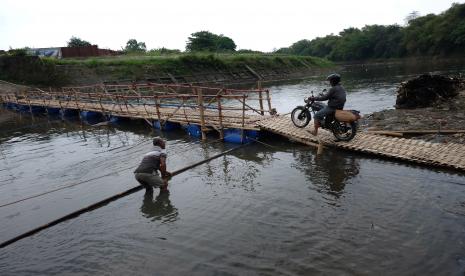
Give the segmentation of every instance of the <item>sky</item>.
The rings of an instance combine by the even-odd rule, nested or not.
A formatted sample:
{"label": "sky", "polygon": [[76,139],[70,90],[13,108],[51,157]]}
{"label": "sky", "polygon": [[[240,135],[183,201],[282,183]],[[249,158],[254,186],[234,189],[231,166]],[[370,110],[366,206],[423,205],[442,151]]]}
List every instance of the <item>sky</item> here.
{"label": "sky", "polygon": [[437,14],[447,10],[453,2],[464,3],[464,1],[434,0],[330,0],[285,0],[275,1],[231,0],[227,1],[219,0],[155,0],[107,1],[101,0],[49,1],[0,0],[0,49],[28,47],[36,48],[65,46],[72,36],[78,37],[102,48],[117,50],[125,46],[129,39],[145,42],[148,49],[163,47],[184,50],[187,39],[192,33],[205,30],[230,37],[234,40],[239,49],[251,49],[267,52],[284,47],[302,39],[309,39],[330,34],[337,34],[344,29],[350,27],[360,28],[366,25],[378,24],[382,25],[395,24],[403,25],[405,17],[413,11],[418,11],[421,16],[431,13]]}

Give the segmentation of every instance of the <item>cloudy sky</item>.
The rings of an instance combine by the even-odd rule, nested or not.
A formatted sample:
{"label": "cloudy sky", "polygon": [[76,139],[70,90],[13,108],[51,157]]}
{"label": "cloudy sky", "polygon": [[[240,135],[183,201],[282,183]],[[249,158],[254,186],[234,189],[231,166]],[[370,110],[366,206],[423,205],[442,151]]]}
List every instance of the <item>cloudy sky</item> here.
{"label": "cloudy sky", "polygon": [[191,33],[204,30],[230,37],[235,41],[239,49],[251,49],[271,52],[275,48],[286,47],[301,39],[310,39],[332,33],[336,34],[348,27],[361,27],[372,24],[404,24],[404,19],[411,11],[418,11],[422,16],[431,13],[439,13],[449,8],[453,2],[463,3],[465,1],[435,0],[330,0],[285,0],[275,1],[231,0],[227,1],[219,0],[153,0],[109,1],[98,0],[60,1],[42,1],[0,0],[0,49],[27,47],[54,47],[65,46],[72,35],[98,45],[102,48],[121,49],[130,37],[145,42],[148,49],[164,47],[184,50],[187,38]]}

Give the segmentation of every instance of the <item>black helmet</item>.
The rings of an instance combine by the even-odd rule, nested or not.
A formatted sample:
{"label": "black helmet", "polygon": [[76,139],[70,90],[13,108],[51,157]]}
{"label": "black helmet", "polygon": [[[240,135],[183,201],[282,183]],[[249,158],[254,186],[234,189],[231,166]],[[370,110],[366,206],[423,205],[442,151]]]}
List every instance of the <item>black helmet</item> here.
{"label": "black helmet", "polygon": [[341,79],[340,75],[335,73],[331,74],[327,77],[328,82],[329,81],[331,85],[336,85],[340,83]]}

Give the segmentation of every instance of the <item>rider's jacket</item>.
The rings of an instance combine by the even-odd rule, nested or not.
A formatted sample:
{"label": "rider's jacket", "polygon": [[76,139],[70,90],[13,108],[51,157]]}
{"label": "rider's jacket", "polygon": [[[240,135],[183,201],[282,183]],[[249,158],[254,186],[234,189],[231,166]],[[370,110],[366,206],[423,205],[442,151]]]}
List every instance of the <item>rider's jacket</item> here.
{"label": "rider's jacket", "polygon": [[343,109],[344,105],[346,101],[346,92],[344,88],[339,84],[337,84],[329,89],[329,91],[324,95],[315,98],[316,101],[324,101],[328,100],[328,106],[335,109]]}

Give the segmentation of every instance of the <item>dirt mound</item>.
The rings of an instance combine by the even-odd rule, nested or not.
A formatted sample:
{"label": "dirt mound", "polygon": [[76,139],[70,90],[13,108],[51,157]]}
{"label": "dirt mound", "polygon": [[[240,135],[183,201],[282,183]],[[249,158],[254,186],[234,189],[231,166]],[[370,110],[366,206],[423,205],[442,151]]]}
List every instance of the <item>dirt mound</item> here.
{"label": "dirt mound", "polygon": [[457,96],[460,90],[464,88],[465,81],[463,79],[438,75],[422,75],[414,79],[401,83],[400,87],[397,90],[396,109],[406,109],[430,107],[435,105],[441,102],[446,101]]}

